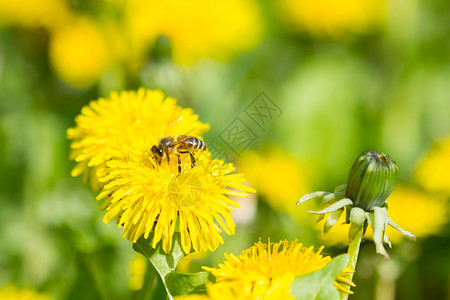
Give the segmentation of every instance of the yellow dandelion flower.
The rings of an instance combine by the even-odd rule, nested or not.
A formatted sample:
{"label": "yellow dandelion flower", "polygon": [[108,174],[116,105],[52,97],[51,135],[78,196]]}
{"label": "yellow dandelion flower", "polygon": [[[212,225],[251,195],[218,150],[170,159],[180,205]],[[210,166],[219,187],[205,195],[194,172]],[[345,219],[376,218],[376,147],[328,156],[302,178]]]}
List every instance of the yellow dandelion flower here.
{"label": "yellow dandelion flower", "polygon": [[386,1],[370,0],[361,1],[357,0],[345,0],[341,1],[323,0],[279,0],[280,14],[285,22],[295,30],[304,30],[316,36],[330,36],[335,38],[339,38],[351,34],[359,34],[367,32],[373,28],[381,25],[385,22],[386,16]]}
{"label": "yellow dandelion flower", "polygon": [[154,249],[160,240],[163,248],[168,253],[172,247],[172,238],[176,228],[180,231],[182,248],[187,253],[193,248],[196,253],[205,250],[215,250],[223,240],[220,234],[222,230],[229,234],[234,234],[234,224],[229,212],[239,205],[226,196],[246,196],[255,190],[242,184],[245,180],[242,174],[229,174],[235,170],[233,164],[226,164],[221,160],[213,160],[208,150],[195,152],[195,168],[188,154],[177,157],[174,153],[157,164],[151,150],[167,133],[166,129],[170,127],[170,133],[175,136],[187,133],[195,128],[209,129],[209,125],[201,123],[191,109],[183,109],[176,105],[176,99],[166,98],[162,92],[141,89],[137,92],[112,93],[109,99],[101,99],[92,102],[82,109],[82,114],[76,118],[77,127],[68,129],[68,137],[73,140],[71,156],[78,164],[72,172],[73,177],[81,174],[90,177],[94,187],[103,187],[97,199],[104,199],[103,209],[107,210],[104,220],[106,223],[115,218],[118,225],[123,228],[124,234],[130,241],[135,242],[143,235],[146,239],[153,232],[152,245]]}
{"label": "yellow dandelion flower", "polygon": [[288,273],[279,278],[275,278],[270,282],[266,280],[255,283],[251,281],[244,280],[236,281],[224,281],[216,283],[207,283],[206,285],[207,295],[188,295],[174,298],[177,300],[221,300],[225,299],[242,300],[253,300],[257,299],[264,300],[292,300],[296,299],[289,294],[290,290],[289,286],[294,281],[294,275]]}
{"label": "yellow dandelion flower", "polygon": [[[330,257],[321,255],[322,247],[315,253],[312,247],[306,248],[301,243],[284,241],[272,243],[267,244],[259,242],[250,248],[244,251],[237,257],[232,254],[224,254],[227,260],[217,268],[202,267],[204,270],[209,271],[216,277],[217,283],[228,282],[237,282],[245,284],[245,289],[250,292],[262,289],[266,291],[274,289],[278,286],[289,293],[289,286],[295,277],[316,271],[327,265],[331,259]],[[291,280],[288,284],[284,284],[287,279]],[[290,277],[283,277],[290,274]]]}
{"label": "yellow dandelion flower", "polygon": [[305,174],[301,171],[302,167],[297,159],[284,152],[280,149],[274,148],[270,148],[259,152],[251,151],[246,151],[239,160],[239,168],[246,176],[249,182],[257,189],[259,194],[265,196],[270,205],[275,209],[280,210],[292,211],[292,204],[298,195],[305,193],[309,190],[309,184]]}
{"label": "yellow dandelion flower", "polygon": [[128,281],[128,285],[130,289],[136,291],[141,289],[143,285],[144,281],[144,277],[147,269],[147,264],[148,260],[142,255],[138,253],[136,253],[131,262],[129,270],[131,275],[130,279]]}
{"label": "yellow dandelion flower", "polygon": [[8,284],[0,288],[0,299],[9,300],[49,300],[53,299],[49,295],[36,292],[33,289],[27,288],[20,289],[12,285]]}
{"label": "yellow dandelion flower", "polygon": [[67,134],[68,138],[72,140],[70,157],[78,163],[72,171],[72,176],[83,175],[85,182],[89,179],[94,190],[98,190],[100,185],[97,179],[105,175],[106,161],[116,158],[126,157],[128,149],[133,146],[135,142],[147,137],[156,142],[165,135],[171,118],[180,119],[173,134],[183,134],[196,127],[208,126],[198,121],[198,115],[193,114],[192,109],[181,109],[174,98],[166,97],[160,90],[150,90],[140,89],[136,91],[112,92],[108,98],[101,98],[82,108],[81,113],[76,119],[76,127],[68,129]]}
{"label": "yellow dandelion flower", "polygon": [[171,41],[174,61],[189,64],[200,58],[210,57],[225,60],[237,53],[248,50],[256,45],[261,37],[261,18],[259,14],[259,8],[253,0],[224,0],[211,2],[203,0],[183,1],[178,0],[162,1],[141,1],[128,2],[126,10],[126,27],[132,43],[143,48],[147,45],[153,43],[158,36],[163,35],[167,36]]}
{"label": "yellow dandelion flower", "polygon": [[91,20],[87,18],[79,18],[52,32],[49,48],[50,60],[55,71],[63,81],[77,88],[84,88],[96,82],[110,66],[110,51],[107,41],[101,28]]}
{"label": "yellow dandelion flower", "polygon": [[179,165],[175,156],[168,164],[166,160],[159,166],[153,159],[149,149],[158,141],[156,139],[149,141],[142,139],[134,144],[125,160],[116,159],[108,162],[107,175],[99,180],[106,183],[97,199],[106,199],[102,207],[107,210],[104,219],[105,224],[115,218],[119,227],[123,226],[124,235],[132,242],[136,242],[142,235],[147,239],[153,231],[152,247],[156,248],[157,242],[162,241],[162,247],[167,254],[172,249],[172,238],[177,226],[181,236],[181,244],[185,253],[189,253],[192,247],[197,253],[208,249],[214,251],[223,240],[220,234],[222,230],[230,235],[234,234],[234,223],[229,212],[239,205],[226,196],[231,195],[245,197],[254,190],[242,184],[245,180],[242,174],[229,174],[235,170],[232,164],[226,164],[221,160],[212,160],[208,151],[197,152],[195,156],[196,164],[192,169],[189,157],[183,157],[181,161],[181,173],[177,173]]}
{"label": "yellow dandelion flower", "polygon": [[442,192],[450,195],[450,178],[449,174],[450,166],[450,137],[437,143],[421,161],[415,173],[415,181],[420,185],[431,192]]}
{"label": "yellow dandelion flower", "polygon": [[230,299],[241,300],[252,300],[256,299],[273,300],[285,299],[288,300],[294,300],[295,298],[290,295],[290,285],[293,281],[295,277],[292,273],[288,273],[278,278],[274,278],[270,281],[264,279],[258,282],[248,281],[250,280],[228,281],[223,281],[213,284],[209,284],[206,286],[209,299],[214,300]]}

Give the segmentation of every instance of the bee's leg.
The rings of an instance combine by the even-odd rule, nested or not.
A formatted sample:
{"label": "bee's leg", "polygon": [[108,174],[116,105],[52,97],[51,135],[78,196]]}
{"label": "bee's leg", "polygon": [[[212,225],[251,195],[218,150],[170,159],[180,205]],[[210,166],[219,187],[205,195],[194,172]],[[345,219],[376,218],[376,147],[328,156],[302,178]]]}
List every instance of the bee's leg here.
{"label": "bee's leg", "polygon": [[191,164],[191,168],[194,168],[196,163],[196,161],[194,156],[192,152],[190,151],[178,151],[181,153],[188,153],[190,154]]}
{"label": "bee's leg", "polygon": [[181,172],[181,157],[178,153],[178,171],[180,175]]}
{"label": "bee's leg", "polygon": [[169,154],[166,152],[167,162],[169,165],[170,159]]}

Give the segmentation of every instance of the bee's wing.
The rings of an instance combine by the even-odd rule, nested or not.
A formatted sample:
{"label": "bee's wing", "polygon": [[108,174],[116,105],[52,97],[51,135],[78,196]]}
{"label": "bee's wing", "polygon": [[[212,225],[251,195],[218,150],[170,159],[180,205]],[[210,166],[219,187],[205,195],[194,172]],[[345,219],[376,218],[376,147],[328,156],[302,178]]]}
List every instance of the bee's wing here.
{"label": "bee's wing", "polygon": [[173,143],[172,142],[172,146],[174,146],[187,140],[194,137],[198,137],[202,135],[207,132],[210,128],[210,125],[208,124],[201,124],[203,125],[194,128],[184,134],[179,136],[177,140]]}
{"label": "bee's wing", "polygon": [[180,106],[176,106],[175,108],[169,117],[167,123],[166,130],[165,128],[164,136],[170,136],[175,135],[176,132],[180,132],[177,129],[181,123],[180,122],[183,118],[182,109]]}
{"label": "bee's wing", "polygon": [[210,128],[210,125],[208,124],[203,124],[200,126],[195,127],[183,135],[186,135],[192,137],[198,137],[202,135],[207,132]]}

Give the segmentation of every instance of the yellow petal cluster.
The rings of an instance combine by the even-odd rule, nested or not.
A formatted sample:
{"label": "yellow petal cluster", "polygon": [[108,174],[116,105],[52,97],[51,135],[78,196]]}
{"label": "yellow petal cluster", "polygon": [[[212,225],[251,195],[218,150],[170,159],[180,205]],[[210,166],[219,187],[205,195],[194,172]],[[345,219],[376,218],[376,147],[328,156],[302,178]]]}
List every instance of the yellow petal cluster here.
{"label": "yellow petal cluster", "polygon": [[227,260],[216,268],[202,267],[206,270],[209,271],[216,277],[217,283],[221,285],[217,287],[218,290],[227,287],[233,291],[233,287],[243,286],[245,291],[252,295],[255,292],[264,294],[272,293],[289,295],[289,287],[295,277],[319,270],[328,264],[331,259],[330,257],[321,255],[322,247],[315,253],[312,247],[306,248],[301,243],[293,242],[289,242],[285,240],[277,243],[270,243],[266,244],[259,242],[239,255],[225,254]]}
{"label": "yellow petal cluster", "polygon": [[280,300],[278,299],[294,300],[295,298],[289,294],[290,290],[289,286],[293,281],[295,277],[292,273],[288,273],[278,278],[273,278],[271,281],[263,280],[259,282],[254,282],[250,280],[230,281],[223,281],[213,284],[207,285],[207,292],[209,299],[214,300],[228,299],[245,300],[263,299],[264,300]]}

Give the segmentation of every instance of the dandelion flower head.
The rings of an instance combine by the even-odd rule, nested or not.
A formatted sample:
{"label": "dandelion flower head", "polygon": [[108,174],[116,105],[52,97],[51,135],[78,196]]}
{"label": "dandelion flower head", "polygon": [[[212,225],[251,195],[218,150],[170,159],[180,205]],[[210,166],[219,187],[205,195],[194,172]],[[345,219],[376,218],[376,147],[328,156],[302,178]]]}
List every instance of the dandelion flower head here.
{"label": "dandelion flower head", "polygon": [[[273,288],[275,283],[289,292],[289,286],[295,277],[316,271],[327,265],[331,259],[330,257],[321,255],[322,247],[315,253],[312,247],[306,248],[301,243],[284,241],[271,244],[269,240],[268,244],[259,242],[239,255],[227,254],[225,256],[227,260],[217,268],[202,267],[203,269],[209,271],[216,277],[217,283],[228,282],[241,282],[246,284],[246,288],[257,291],[259,287],[265,286],[265,290]],[[290,280],[288,284],[283,284],[284,280]],[[289,278],[284,276],[291,274]]]}
{"label": "dandelion flower head", "polygon": [[123,236],[135,243],[142,236],[147,239],[151,236],[151,244],[154,249],[161,240],[163,250],[167,253],[171,250],[175,231],[180,231],[182,251],[189,253],[192,249],[196,252],[208,250],[214,251],[223,240],[220,234],[223,230],[229,235],[234,234],[235,225],[229,213],[239,205],[227,196],[231,195],[244,197],[255,190],[244,185],[245,179],[242,174],[231,174],[235,169],[232,164],[225,164],[223,160],[212,159],[209,150],[195,152],[195,167],[189,155],[172,153],[161,161],[155,158],[151,150],[165,136],[190,135],[193,129],[202,132],[209,130],[209,125],[200,122],[191,109],[183,109],[176,105],[176,99],[166,98],[162,92],[141,89],[137,92],[112,93],[109,99],[98,99],[82,109],[82,114],[76,118],[77,126],[68,130],[68,137],[73,139],[71,156],[78,164],[71,174],[75,176],[83,174],[101,187],[97,200],[104,200],[102,207],[106,212],[103,222],[107,223],[115,219],[118,226],[123,228]]}

